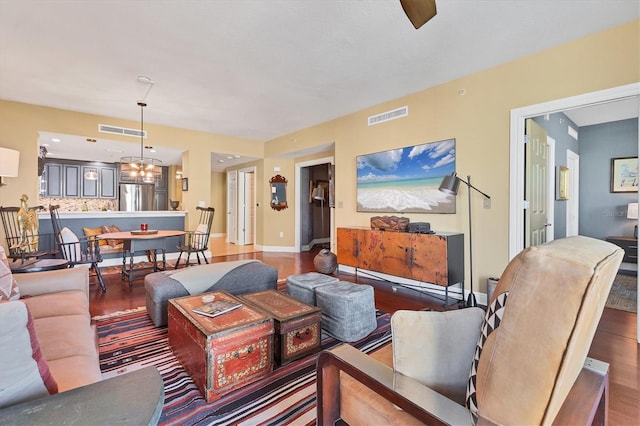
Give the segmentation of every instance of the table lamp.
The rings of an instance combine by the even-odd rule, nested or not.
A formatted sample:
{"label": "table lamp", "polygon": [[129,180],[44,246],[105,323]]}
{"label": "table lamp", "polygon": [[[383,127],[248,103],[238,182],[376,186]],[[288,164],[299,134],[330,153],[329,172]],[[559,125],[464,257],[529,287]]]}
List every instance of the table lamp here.
{"label": "table lamp", "polygon": [[634,220],[636,221],[636,224],[634,228],[634,238],[638,238],[638,227],[637,222],[639,215],[639,207],[638,209],[639,204],[637,203],[630,203],[628,204],[627,215],[627,219]]}

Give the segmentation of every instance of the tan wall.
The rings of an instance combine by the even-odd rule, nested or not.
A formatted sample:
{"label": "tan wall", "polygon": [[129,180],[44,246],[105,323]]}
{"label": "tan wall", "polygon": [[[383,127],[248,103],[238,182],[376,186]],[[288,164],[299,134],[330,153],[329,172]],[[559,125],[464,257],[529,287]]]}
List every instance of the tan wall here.
{"label": "tan wall", "polygon": [[[182,167],[185,177],[189,177],[189,191],[182,194],[182,203],[192,215],[199,200],[214,203],[209,153],[215,151],[266,158],[257,162],[256,184],[258,209],[256,240],[259,245],[292,247],[294,243],[294,225],[295,163],[301,159],[279,158],[284,154],[335,142],[336,194],[335,226],[368,226],[370,214],[356,212],[355,156],[362,154],[456,137],[457,155],[457,170],[461,176],[472,175],[473,183],[492,197],[492,209],[482,209],[482,197],[473,196],[474,246],[474,274],[480,282],[501,272],[508,260],[509,170],[509,112],[516,108],[640,81],[640,21],[636,21],[423,91],[269,141],[264,146],[251,141],[145,123],[145,129],[154,135],[154,145],[185,147]],[[39,130],[98,138],[97,124],[105,121],[103,117],[0,100],[0,146],[21,150],[19,178],[6,178],[7,186],[0,188],[0,205],[15,205],[23,192],[37,200],[38,180],[36,175],[37,135]],[[435,230],[467,232],[466,190],[458,198],[458,215],[408,215],[412,221],[429,221]],[[269,208],[268,181],[277,165],[289,181],[287,191],[289,207],[281,212]],[[409,105],[410,116],[371,127],[367,127],[367,117],[404,105]],[[110,124],[135,128],[137,122],[108,118]],[[459,89],[465,89],[465,96],[458,95]]]}
{"label": "tan wall", "polygon": [[[6,179],[7,186],[0,188],[0,205],[18,205],[21,194],[26,193],[29,197],[29,205],[36,205],[38,198],[37,158],[38,152],[38,132],[43,131],[84,136],[99,139],[104,138],[104,134],[98,133],[98,124],[107,122],[112,125],[133,128],[138,126],[137,122],[21,103],[0,100],[0,146],[20,150],[19,177]],[[183,148],[183,162],[181,166],[184,176],[189,178],[189,191],[182,193],[181,209],[188,211],[187,222],[193,217],[197,217],[195,209],[199,201],[204,201],[206,206],[211,203],[210,173],[211,167],[210,152],[228,152],[232,150],[234,154],[256,157],[262,157],[264,149],[263,144],[238,138],[145,123],[145,129],[153,139],[153,144],[159,147],[166,146]],[[130,138],[110,134],[108,139],[118,139],[130,142]],[[195,228],[195,224],[188,224],[187,229]]]}
{"label": "tan wall", "polygon": [[[491,209],[484,209],[481,196],[473,193],[474,265],[475,288],[484,289],[487,277],[500,274],[508,261],[509,175],[509,145],[510,113],[512,109],[640,81],[640,20],[630,23],[423,91],[275,139],[266,144],[265,152],[268,157],[335,141],[336,195],[335,225],[339,227],[350,226],[368,226],[371,213],[356,213],[356,156],[374,152],[452,138],[456,138],[456,169],[461,176],[471,175],[473,184],[491,196]],[[458,197],[458,213],[454,215],[408,214],[412,221],[428,221],[435,230],[468,233],[467,194],[464,187]],[[367,127],[367,117],[405,105],[409,106],[409,117]],[[290,234],[294,229],[293,220],[288,227]],[[460,88],[467,93],[463,96],[459,95]]]}

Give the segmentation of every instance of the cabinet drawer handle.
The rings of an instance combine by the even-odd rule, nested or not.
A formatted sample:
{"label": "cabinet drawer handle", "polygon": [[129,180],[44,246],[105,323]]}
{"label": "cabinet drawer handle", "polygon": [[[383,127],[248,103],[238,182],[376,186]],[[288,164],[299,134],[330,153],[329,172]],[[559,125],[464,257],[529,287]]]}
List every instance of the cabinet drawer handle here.
{"label": "cabinet drawer handle", "polygon": [[637,245],[631,245],[627,248],[632,249],[637,249]]}
{"label": "cabinet drawer handle", "polygon": [[251,346],[239,351],[235,351],[233,355],[234,358],[243,360],[247,358],[253,351],[254,349],[252,344]]}

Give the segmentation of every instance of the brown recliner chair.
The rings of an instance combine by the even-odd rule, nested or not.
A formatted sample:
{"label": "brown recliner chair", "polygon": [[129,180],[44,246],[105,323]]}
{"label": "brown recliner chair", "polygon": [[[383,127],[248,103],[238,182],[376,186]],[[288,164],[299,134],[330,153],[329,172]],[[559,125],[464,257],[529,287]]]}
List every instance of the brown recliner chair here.
{"label": "brown recliner chair", "polygon": [[486,315],[479,307],[446,312],[398,311],[392,317],[393,344],[369,357],[346,344],[322,353],[318,363],[318,424],[332,424],[339,418],[349,424],[475,424],[537,424],[606,422],[608,364],[586,358],[611,286],[623,256],[621,248],[603,241],[584,237],[570,237],[524,250],[510,262],[500,279]]}

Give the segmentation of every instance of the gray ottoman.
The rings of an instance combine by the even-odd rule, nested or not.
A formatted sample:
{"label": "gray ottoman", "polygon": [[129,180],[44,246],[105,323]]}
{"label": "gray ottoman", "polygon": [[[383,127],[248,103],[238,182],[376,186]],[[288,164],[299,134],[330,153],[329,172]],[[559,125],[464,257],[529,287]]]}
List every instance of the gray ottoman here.
{"label": "gray ottoman", "polygon": [[[256,292],[271,289],[276,289],[278,276],[277,269],[261,262],[251,262],[237,267],[228,271],[214,284],[204,292],[218,291],[222,290],[234,295]],[[184,269],[151,273],[147,275],[144,280],[146,296],[146,308],[149,315],[157,327],[167,325],[167,307],[169,298],[175,298],[189,295],[187,289],[178,281],[170,276]],[[190,271],[201,271],[205,274],[209,265],[190,266]]]}
{"label": "gray ottoman", "polygon": [[328,284],[315,288],[317,306],[322,309],[322,328],[333,337],[344,342],[353,342],[365,337],[376,329],[377,325],[373,286],[354,284],[342,281],[332,284]]}
{"label": "gray ottoman", "polygon": [[289,295],[304,303],[315,306],[316,302],[315,289],[320,286],[333,283],[337,283],[340,279],[316,272],[310,272],[304,274],[296,275],[292,275],[287,278],[287,283],[286,290]]}

